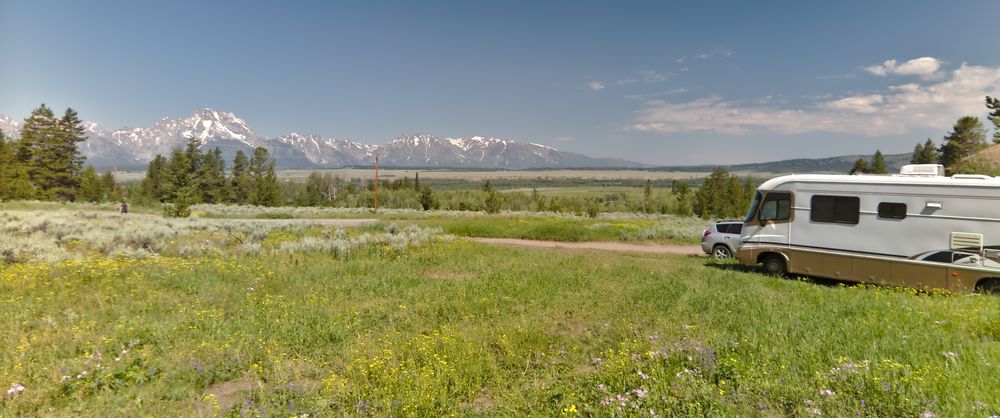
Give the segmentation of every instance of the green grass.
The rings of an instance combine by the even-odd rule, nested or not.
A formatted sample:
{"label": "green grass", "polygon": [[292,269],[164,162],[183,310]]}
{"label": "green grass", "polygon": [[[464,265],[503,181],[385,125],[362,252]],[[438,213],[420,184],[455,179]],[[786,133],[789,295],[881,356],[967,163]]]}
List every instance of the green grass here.
{"label": "green grass", "polygon": [[578,218],[561,218],[537,216],[478,216],[453,218],[435,217],[415,221],[418,225],[440,227],[446,232],[454,235],[472,237],[513,238],[537,240],[575,242],[592,241],[650,241],[655,242],[693,244],[699,242],[703,221],[695,219],[681,218],[657,221],[649,220],[613,220]]}
{"label": "green grass", "polygon": [[728,416],[743,415],[914,416],[928,410],[940,416],[989,416],[1000,412],[1000,298],[825,285],[742,272],[733,264],[716,265],[698,257],[518,249],[457,241],[399,251],[383,248],[339,258],[320,253],[233,255],[202,259],[152,258],[139,261],[99,258],[63,262],[5,265],[0,272],[0,390],[21,383],[24,392],[0,397],[0,416],[56,416],[327,415],[432,416],[449,415],[591,415]]}

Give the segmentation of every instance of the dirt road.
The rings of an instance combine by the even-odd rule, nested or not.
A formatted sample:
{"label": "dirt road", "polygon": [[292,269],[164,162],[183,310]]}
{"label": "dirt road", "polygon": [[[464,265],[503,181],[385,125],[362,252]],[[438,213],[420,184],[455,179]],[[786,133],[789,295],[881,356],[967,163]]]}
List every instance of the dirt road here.
{"label": "dirt road", "polygon": [[661,253],[666,254],[702,254],[703,252],[699,245],[646,244],[632,244],[616,242],[567,242],[545,241],[504,238],[486,238],[470,237],[471,240],[487,244],[512,245],[539,248],[587,249],[600,250],[630,252]]}

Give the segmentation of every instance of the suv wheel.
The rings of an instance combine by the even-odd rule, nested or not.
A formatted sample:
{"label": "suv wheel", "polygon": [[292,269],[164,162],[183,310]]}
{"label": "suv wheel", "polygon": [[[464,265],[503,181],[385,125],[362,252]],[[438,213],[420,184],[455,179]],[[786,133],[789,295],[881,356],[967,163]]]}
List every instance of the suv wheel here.
{"label": "suv wheel", "polygon": [[718,259],[727,259],[732,257],[732,253],[730,249],[726,245],[722,244],[717,244],[713,249],[713,256]]}

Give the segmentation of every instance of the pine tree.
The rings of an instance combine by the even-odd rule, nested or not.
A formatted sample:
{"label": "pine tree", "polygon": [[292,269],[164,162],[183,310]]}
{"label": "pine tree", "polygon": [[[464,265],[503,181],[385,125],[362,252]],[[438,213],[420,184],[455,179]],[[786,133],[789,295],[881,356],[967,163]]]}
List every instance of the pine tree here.
{"label": "pine tree", "polygon": [[994,144],[1000,144],[1000,98],[991,98],[990,96],[986,96],[986,106],[990,111],[987,117],[992,124],[994,129],[994,131],[992,138]]}
{"label": "pine tree", "polygon": [[0,129],[0,200],[5,200],[28,199],[35,197],[35,189],[23,164],[18,161],[16,151],[18,144],[12,141],[8,141]]}
{"label": "pine tree", "polygon": [[230,201],[239,204],[249,204],[251,195],[251,180],[249,170],[249,162],[245,154],[242,150],[238,150],[235,155],[233,163],[232,174],[230,181]]}
{"label": "pine tree", "polygon": [[278,187],[275,169],[275,161],[269,157],[267,149],[262,147],[256,147],[250,162],[251,187],[252,186],[251,204],[262,206],[277,206],[280,202],[280,192]]}
{"label": "pine tree", "polygon": [[424,186],[419,192],[418,199],[421,205],[422,209],[426,211],[434,208],[438,205],[434,196],[433,191],[429,186]]}
{"label": "pine tree", "polygon": [[38,198],[49,198],[48,190],[53,184],[52,178],[53,174],[47,164],[53,153],[50,147],[55,146],[59,140],[59,132],[58,121],[50,108],[43,104],[38,108],[34,109],[29,117],[25,119],[20,132],[21,139],[18,141],[17,158],[19,162],[26,170],[35,188]]}
{"label": "pine tree", "polygon": [[419,192],[420,190],[419,172],[415,172],[414,187],[414,191]]}
{"label": "pine tree", "polygon": [[874,174],[887,174],[888,171],[884,157],[880,150],[876,150],[875,154],[873,156],[872,164],[870,168],[869,173]]}
{"label": "pine tree", "polygon": [[327,190],[327,185],[323,176],[316,172],[312,172],[307,178],[305,182],[305,187],[303,188],[298,200],[299,204],[305,206],[322,206],[327,202],[325,197]]}
{"label": "pine tree", "polygon": [[139,193],[146,201],[153,202],[163,202],[165,198],[162,188],[162,184],[166,169],[166,160],[158,153],[149,164],[147,168],[146,174],[139,186]]}
{"label": "pine tree", "polygon": [[855,161],[853,168],[849,172],[849,174],[863,174],[868,173],[870,169],[867,160],[860,158]]}
{"label": "pine tree", "polygon": [[643,192],[644,194],[644,198],[647,202],[650,201],[652,194],[652,183],[650,179],[646,179]]}
{"label": "pine tree", "polygon": [[111,171],[107,171],[100,176],[100,181],[104,195],[104,201],[119,202],[124,201],[124,190],[118,186],[113,174]]}
{"label": "pine tree", "polygon": [[165,202],[175,203],[182,200],[190,204],[194,204],[196,192],[192,179],[192,174],[190,170],[191,164],[188,158],[188,154],[180,148],[174,148],[171,152],[170,156],[162,170],[160,185],[162,192],[162,200]]}
{"label": "pine tree", "polygon": [[498,196],[489,179],[487,179],[483,185],[482,190],[486,195],[484,202],[484,210],[489,214],[497,214],[500,210],[501,204],[500,197]]}
{"label": "pine tree", "polygon": [[228,193],[227,182],[225,175],[224,161],[218,148],[201,155],[201,160],[196,173],[197,182],[196,182],[201,200],[206,203],[221,203],[226,201]]}
{"label": "pine tree", "polygon": [[941,147],[940,163],[944,165],[948,175],[953,174],[953,167],[963,159],[974,154],[988,146],[986,142],[986,130],[979,118],[972,116],[965,116],[958,119],[952,130],[944,138],[944,143]]}
{"label": "pine tree", "polygon": [[104,188],[94,168],[88,165],[83,171],[81,175],[79,190],[77,199],[81,201],[98,203],[104,201]]}
{"label": "pine tree", "polygon": [[937,148],[931,139],[929,137],[924,144],[917,143],[914,148],[913,155],[910,162],[912,164],[934,164],[938,162],[938,155]]}

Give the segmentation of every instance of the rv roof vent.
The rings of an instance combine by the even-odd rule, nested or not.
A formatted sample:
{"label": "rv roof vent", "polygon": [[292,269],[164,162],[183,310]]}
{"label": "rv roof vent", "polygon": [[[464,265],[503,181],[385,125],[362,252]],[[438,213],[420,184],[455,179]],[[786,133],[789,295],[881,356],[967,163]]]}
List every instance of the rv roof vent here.
{"label": "rv roof vent", "polygon": [[909,165],[905,165],[901,168],[900,173],[901,175],[914,176],[944,176],[945,171],[943,165],[939,164],[913,164]]}
{"label": "rv roof vent", "polygon": [[960,250],[980,252],[983,246],[983,234],[963,232],[951,232],[951,250]]}
{"label": "rv roof vent", "polygon": [[977,174],[954,174],[951,178],[958,179],[975,179],[986,180],[992,178],[989,176]]}

